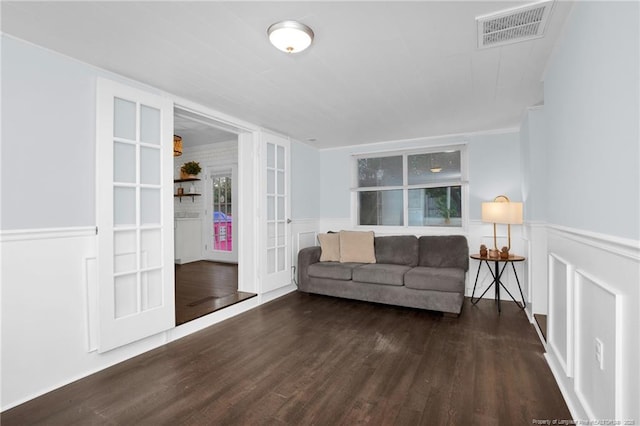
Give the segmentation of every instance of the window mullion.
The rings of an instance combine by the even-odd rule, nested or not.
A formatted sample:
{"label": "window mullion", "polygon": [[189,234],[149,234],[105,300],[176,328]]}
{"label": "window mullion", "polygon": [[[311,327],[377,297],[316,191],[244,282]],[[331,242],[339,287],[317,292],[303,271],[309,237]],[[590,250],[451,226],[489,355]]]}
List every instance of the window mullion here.
{"label": "window mullion", "polygon": [[409,214],[408,210],[409,206],[408,197],[408,154],[404,153],[403,156],[403,163],[402,167],[403,171],[403,203],[402,207],[403,215],[403,221],[402,223],[404,227],[407,227],[409,222]]}

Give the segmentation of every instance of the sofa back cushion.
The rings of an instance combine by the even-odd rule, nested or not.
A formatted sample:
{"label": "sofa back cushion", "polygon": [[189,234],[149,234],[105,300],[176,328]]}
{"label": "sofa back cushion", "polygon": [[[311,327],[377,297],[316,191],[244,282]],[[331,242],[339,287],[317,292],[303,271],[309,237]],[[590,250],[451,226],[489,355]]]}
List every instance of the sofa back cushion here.
{"label": "sofa back cushion", "polygon": [[342,230],[339,232],[340,250],[340,262],[345,263],[351,262],[366,263],[376,263],[376,259],[374,249],[374,231],[346,231]]}
{"label": "sofa back cushion", "polygon": [[447,236],[421,236],[419,239],[419,266],[432,267],[438,267],[459,268],[467,271],[469,266],[469,251],[466,237],[459,235],[451,235]]}
{"label": "sofa back cushion", "polygon": [[326,233],[322,234],[317,235],[321,248],[321,253],[320,262],[333,261],[340,261],[340,242],[338,233]]}
{"label": "sofa back cushion", "polygon": [[418,240],[416,236],[410,235],[404,235],[402,236],[391,236],[375,237],[374,246],[375,244],[375,255],[377,263],[403,265],[414,267],[418,265]]}

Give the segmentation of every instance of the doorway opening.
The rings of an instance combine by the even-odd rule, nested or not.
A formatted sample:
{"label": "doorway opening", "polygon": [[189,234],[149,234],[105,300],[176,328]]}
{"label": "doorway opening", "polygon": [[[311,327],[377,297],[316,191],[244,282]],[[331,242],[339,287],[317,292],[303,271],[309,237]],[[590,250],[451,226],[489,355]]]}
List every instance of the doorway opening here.
{"label": "doorway opening", "polygon": [[[239,248],[237,202],[238,198],[237,178],[239,143],[239,130],[189,110],[174,107],[174,134],[182,138],[182,155],[174,157],[174,172],[176,191],[174,204],[175,236],[175,290],[176,326],[252,297],[257,294],[238,291],[238,252]],[[183,163],[197,161],[202,170],[196,178],[180,179],[180,169]]]}

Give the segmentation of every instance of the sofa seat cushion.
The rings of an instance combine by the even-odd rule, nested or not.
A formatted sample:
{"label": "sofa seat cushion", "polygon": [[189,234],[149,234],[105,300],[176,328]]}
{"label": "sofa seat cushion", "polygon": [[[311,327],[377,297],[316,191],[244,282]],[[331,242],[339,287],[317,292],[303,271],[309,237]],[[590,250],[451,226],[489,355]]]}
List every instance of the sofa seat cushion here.
{"label": "sofa seat cushion", "polygon": [[354,281],[365,283],[370,283],[387,285],[400,286],[404,285],[404,276],[407,271],[411,270],[411,267],[402,265],[386,264],[377,264],[366,264],[354,269],[352,276]]}
{"label": "sofa seat cushion", "polygon": [[460,268],[426,267],[416,267],[405,273],[404,283],[407,288],[422,290],[432,290],[450,292],[463,292],[465,284],[465,270]]}
{"label": "sofa seat cushion", "polygon": [[361,263],[351,263],[329,262],[312,263],[308,268],[308,274],[310,277],[334,279],[337,280],[345,280],[347,281],[352,279],[352,270],[362,265]]}

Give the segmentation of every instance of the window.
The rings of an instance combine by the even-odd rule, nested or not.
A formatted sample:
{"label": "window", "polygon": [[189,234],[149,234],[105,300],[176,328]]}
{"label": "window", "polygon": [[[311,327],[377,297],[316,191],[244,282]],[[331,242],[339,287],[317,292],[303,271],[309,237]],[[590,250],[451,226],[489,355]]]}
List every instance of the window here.
{"label": "window", "polygon": [[464,210],[463,191],[464,181],[465,147],[459,145],[431,151],[398,153],[382,156],[356,156],[357,178],[356,196],[358,225],[383,226],[431,226],[462,227]]}

